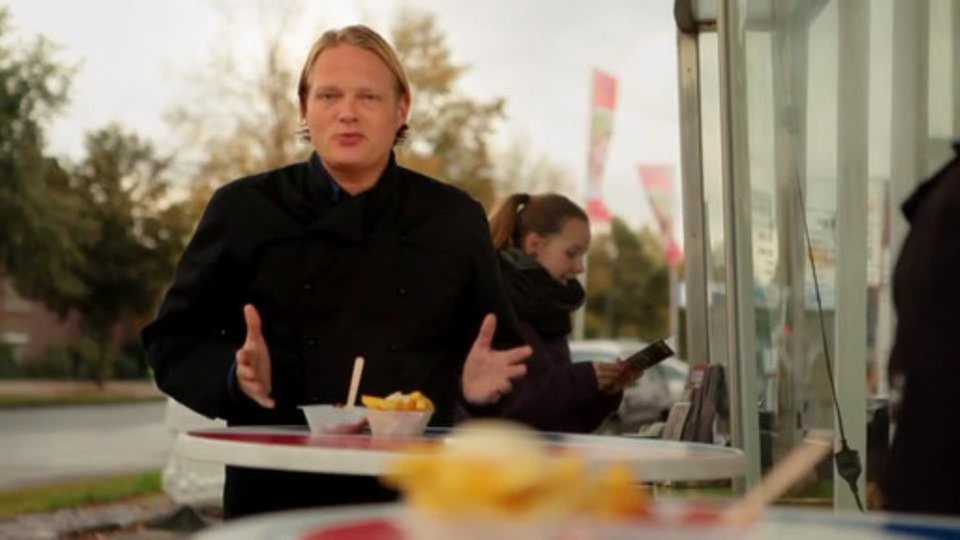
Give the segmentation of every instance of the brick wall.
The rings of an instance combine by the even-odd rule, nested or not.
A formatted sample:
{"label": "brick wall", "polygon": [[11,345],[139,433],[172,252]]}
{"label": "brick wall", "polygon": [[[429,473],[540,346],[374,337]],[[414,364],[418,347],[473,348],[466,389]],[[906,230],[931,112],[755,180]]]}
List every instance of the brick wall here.
{"label": "brick wall", "polygon": [[0,276],[0,340],[12,346],[18,358],[26,362],[45,356],[50,347],[68,343],[80,337],[79,318],[75,313],[62,320],[56,313],[49,310],[41,303],[24,299],[17,294],[8,278]]}

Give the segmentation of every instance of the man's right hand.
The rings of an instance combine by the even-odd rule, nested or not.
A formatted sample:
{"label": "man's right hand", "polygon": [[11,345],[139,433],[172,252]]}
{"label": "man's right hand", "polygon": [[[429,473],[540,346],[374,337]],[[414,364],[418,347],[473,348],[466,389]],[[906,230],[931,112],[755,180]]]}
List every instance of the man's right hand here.
{"label": "man's right hand", "polygon": [[247,330],[245,343],[236,353],[236,376],[240,389],[251,399],[266,408],[274,408],[275,402],[271,396],[272,382],[271,362],[268,348],[262,334],[260,317],[253,305],[248,304],[244,306],[244,314]]}

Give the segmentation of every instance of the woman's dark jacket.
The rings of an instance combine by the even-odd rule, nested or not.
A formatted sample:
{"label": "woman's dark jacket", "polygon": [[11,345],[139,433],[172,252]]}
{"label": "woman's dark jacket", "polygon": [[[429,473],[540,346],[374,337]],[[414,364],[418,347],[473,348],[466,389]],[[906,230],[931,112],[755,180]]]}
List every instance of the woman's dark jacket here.
{"label": "woman's dark jacket", "polygon": [[[960,386],[960,157],[955,159],[919,188],[903,206],[904,214],[911,224],[911,229],[900,252],[894,276],[894,297],[897,313],[897,330],[889,367],[894,388],[902,379],[902,395],[891,454],[883,485],[887,508],[896,511],[960,515],[960,400],[958,396]],[[955,151],[960,155],[960,145],[954,144]]]}
{"label": "woman's dark jacket", "polygon": [[[232,182],[215,192],[177,268],[176,275],[155,320],[142,332],[147,354],[159,387],[178,401],[207,416],[225,418],[230,425],[304,424],[298,404],[345,402],[354,358],[362,355],[366,361],[359,392],[382,396],[397,391],[421,390],[438,405],[433,424],[448,425],[460,393],[460,372],[486,312],[500,315],[496,346],[519,345],[512,314],[502,293],[495,255],[482,206],[461,191],[390,163],[374,188],[353,198],[344,192],[335,200],[335,185],[315,154],[307,161]],[[236,352],[246,338],[242,307],[249,302],[258,308],[272,361],[274,410],[262,409],[234,387],[230,376]],[[251,489],[273,489],[232,479],[229,467],[225,500]],[[312,492],[337,490],[312,481]],[[250,494],[261,501],[276,495],[262,492]],[[254,500],[250,512],[261,509]]]}
{"label": "woman's dark jacket", "polygon": [[508,249],[499,252],[504,285],[518,319],[520,332],[524,340],[534,348],[534,355],[527,361],[528,373],[514,384],[514,389],[501,402],[500,415],[522,422],[541,430],[580,433],[589,433],[596,429],[610,413],[616,410],[622,398],[622,393],[608,394],[598,388],[596,375],[591,362],[573,363],[568,343],[571,313],[584,303],[584,291],[576,280],[565,286],[554,280],[537,261],[518,250]]}

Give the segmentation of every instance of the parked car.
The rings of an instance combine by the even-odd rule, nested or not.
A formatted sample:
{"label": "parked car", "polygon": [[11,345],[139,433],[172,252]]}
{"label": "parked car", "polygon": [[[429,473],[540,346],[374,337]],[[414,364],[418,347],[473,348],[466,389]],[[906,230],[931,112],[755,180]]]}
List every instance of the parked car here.
{"label": "parked car", "polygon": [[[645,371],[640,379],[625,390],[623,400],[618,410],[599,428],[597,432],[614,434],[635,433],[643,426],[664,419],[674,403],[680,399],[684,390],[689,371],[687,363],[674,357],[668,359]],[[570,342],[571,354],[574,362],[594,361],[611,362],[625,358],[644,347],[648,344],[638,340],[578,340]]]}

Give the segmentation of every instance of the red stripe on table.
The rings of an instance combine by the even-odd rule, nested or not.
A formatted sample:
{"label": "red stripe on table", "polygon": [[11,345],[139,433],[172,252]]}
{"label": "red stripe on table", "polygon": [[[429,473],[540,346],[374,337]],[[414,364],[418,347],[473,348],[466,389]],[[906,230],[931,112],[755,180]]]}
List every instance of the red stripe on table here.
{"label": "red stripe on table", "polygon": [[389,521],[382,519],[378,519],[341,525],[327,526],[310,531],[300,537],[301,540],[404,540],[406,536],[401,529]]}
{"label": "red stripe on table", "polygon": [[234,442],[286,446],[344,449],[395,450],[407,448],[413,444],[429,444],[422,440],[381,438],[368,435],[353,435],[331,434],[315,436],[307,433],[274,433],[205,431],[201,430],[188,432],[190,436],[200,438]]}

